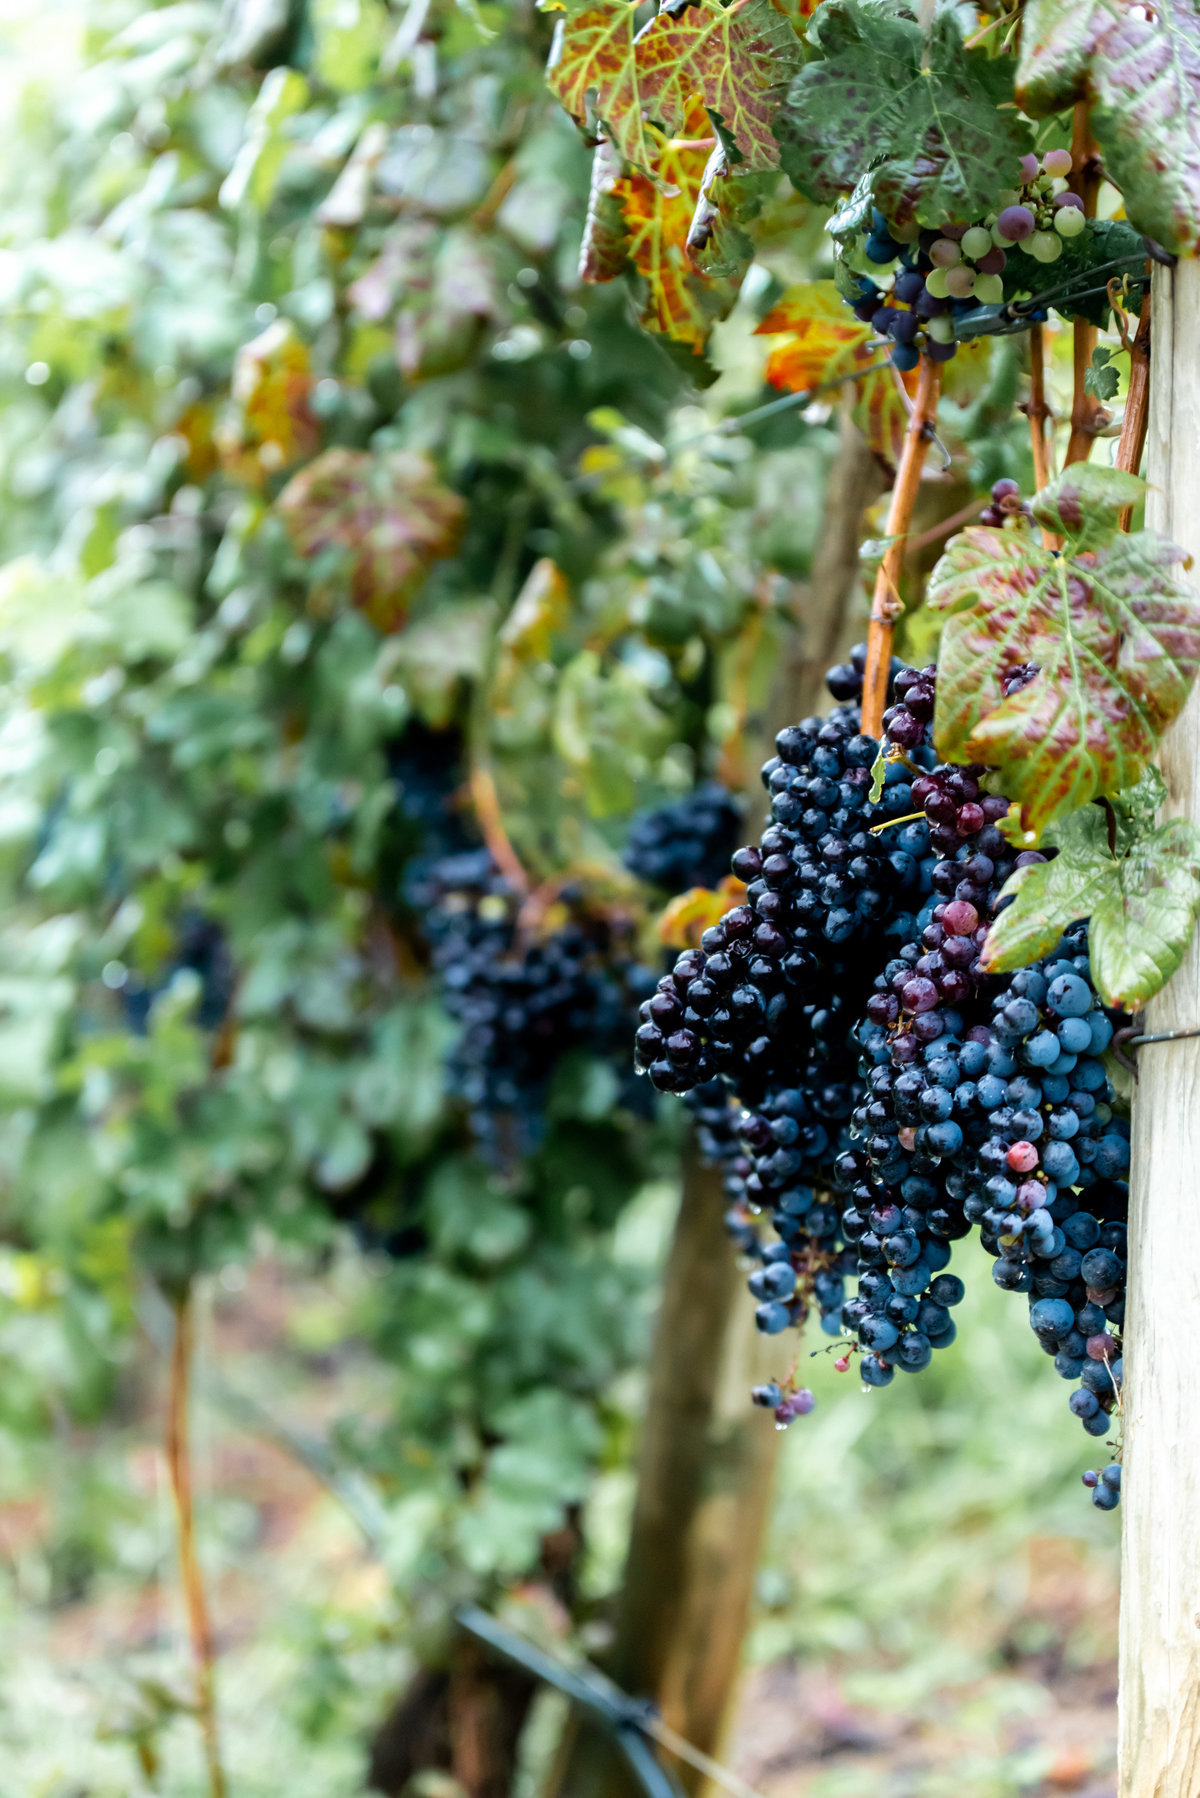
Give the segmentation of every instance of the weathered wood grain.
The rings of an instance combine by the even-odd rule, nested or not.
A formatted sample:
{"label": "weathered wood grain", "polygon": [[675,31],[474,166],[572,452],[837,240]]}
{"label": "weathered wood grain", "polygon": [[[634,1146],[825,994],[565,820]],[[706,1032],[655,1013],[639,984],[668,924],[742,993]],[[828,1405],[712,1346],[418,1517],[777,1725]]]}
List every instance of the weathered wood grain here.
{"label": "weathered wood grain", "polygon": [[[1127,1312],[1120,1696],[1120,1798],[1196,1798],[1200,1791],[1200,1038],[1143,1048],[1134,1110],[1130,1288]],[[1188,261],[1173,272],[1154,270],[1147,522],[1187,548],[1200,561],[1200,264]],[[1173,812],[1200,820],[1200,694],[1198,690],[1164,743],[1161,761]],[[1149,1032],[1200,1024],[1200,946],[1195,939],[1183,965],[1146,1013]]]}

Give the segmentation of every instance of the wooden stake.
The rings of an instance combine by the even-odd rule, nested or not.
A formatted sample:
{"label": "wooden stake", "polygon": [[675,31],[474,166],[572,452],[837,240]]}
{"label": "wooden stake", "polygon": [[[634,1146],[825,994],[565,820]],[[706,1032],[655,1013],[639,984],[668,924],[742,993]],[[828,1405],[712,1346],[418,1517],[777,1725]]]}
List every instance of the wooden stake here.
{"label": "wooden stake", "polygon": [[215,1697],[215,1650],[202,1574],[195,1543],[188,1419],[190,1374],[193,1345],[193,1314],[190,1288],[175,1303],[175,1332],[170,1365],[165,1451],[177,1518],[178,1550],[181,1579],[196,1672],[196,1709],[202,1735],[210,1798],[225,1798],[226,1786],[221,1760]]}
{"label": "wooden stake", "polygon": [[898,583],[923,466],[936,421],[942,365],[922,357],[917,392],[908,423],[884,531],[890,540],[877,575],[869,627],[862,710],[862,732],[873,737],[881,736],[895,624],[903,610]]}
{"label": "wooden stake", "polygon": [[[1115,460],[1117,467],[1135,474],[1139,472],[1146,441],[1150,402],[1151,292],[1147,286],[1136,333],[1131,348],[1131,365],[1125,412]],[[1130,505],[1121,511],[1119,522],[1122,531],[1130,530],[1133,509]]]}
{"label": "wooden stake", "polygon": [[[1189,1037],[1142,1053],[1134,1107],[1128,1307],[1125,1328],[1123,1539],[1120,1641],[1119,1753],[1121,1798],[1190,1798],[1200,1791],[1200,1367],[1193,1330],[1200,1315],[1200,1039]],[[1156,267],[1153,279],[1153,357],[1150,364],[1147,521],[1200,559],[1200,263],[1183,260],[1173,272]],[[1168,811],[1200,822],[1200,688],[1164,741],[1159,761],[1169,789]],[[1154,1034],[1200,1022],[1200,939],[1194,936],[1182,967],[1147,1008],[1145,1029]]]}
{"label": "wooden stake", "polygon": [[[1098,432],[1109,417],[1101,403],[1086,391],[1085,379],[1097,341],[1096,327],[1077,317],[1073,327],[1073,398],[1070,435],[1064,466],[1089,459]],[[1073,168],[1071,176],[1072,190],[1082,199],[1085,217],[1095,218],[1102,166],[1090,128],[1087,102],[1081,101],[1074,107],[1072,152]]]}
{"label": "wooden stake", "polygon": [[[629,1694],[653,1696],[667,1725],[706,1754],[717,1754],[736,1682],[780,1437],[769,1414],[750,1405],[749,1387],[766,1374],[764,1357],[783,1358],[755,1329],[754,1310],[723,1225],[725,1205],[720,1171],[703,1166],[692,1147],[685,1162],[683,1191],[657,1321],[628,1554],[616,1611],[614,1648],[602,1658],[605,1669]],[[634,1798],[630,1776],[611,1740],[574,1716],[547,1789],[558,1798]],[[702,1777],[692,1769],[676,1769],[685,1791],[697,1791]]]}

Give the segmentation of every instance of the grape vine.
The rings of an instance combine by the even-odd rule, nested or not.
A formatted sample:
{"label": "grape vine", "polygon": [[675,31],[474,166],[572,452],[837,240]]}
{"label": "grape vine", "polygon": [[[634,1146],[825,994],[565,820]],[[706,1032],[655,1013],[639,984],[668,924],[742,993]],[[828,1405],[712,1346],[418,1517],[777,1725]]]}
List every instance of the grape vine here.
{"label": "grape vine", "polygon": [[[635,1059],[657,1089],[688,1095],[706,1153],[724,1167],[732,1238],[749,1259],[758,1326],[772,1336],[816,1313],[870,1387],[922,1369],[953,1336],[963,1282],[948,1268],[954,1244],[977,1228],[1001,1289],[1027,1295],[1032,1331],[1072,1390],[1069,1407],[1093,1436],[1120,1428],[1130,1127],[1109,1056],[1114,1034],[1178,966],[1200,908],[1200,830],[1154,819],[1164,791],[1150,765],[1200,666],[1200,609],[1174,569],[1181,552],[1132,521],[1141,497],[1152,271],[1200,242],[1200,182],[1136,74],[1147,55],[1178,71],[1175,98],[1186,110],[1200,99],[1195,18],[1175,10],[1147,14],[1126,44],[1105,7],[1073,22],[1054,4],[983,12],[824,0],[786,33],[714,36],[704,7],[674,15],[671,38],[649,27],[599,58],[594,11],[559,22],[550,84],[593,133],[606,168],[682,185],[656,127],[681,128],[663,95],[690,100],[688,140],[714,132],[690,231],[634,258],[656,300],[667,263],[692,296],[685,330],[649,302],[646,321],[703,350],[702,306],[727,309],[756,254],[768,382],[810,401],[844,382],[872,448],[894,471],[866,643],[828,673],[832,710],[781,729],[762,775],[771,807],[762,832],[730,861],[745,898],[709,927],[642,1004]],[[826,207],[833,280],[778,292],[771,269],[786,181],[805,202]],[[982,499],[929,530],[913,526],[933,442]],[[613,180],[610,210],[587,221],[584,277],[614,279],[624,264],[594,254],[634,227]],[[1062,321],[1070,321],[1071,425],[1057,473],[1049,356]],[[791,1375],[754,1390],[782,1426],[812,1406]],[[1121,387],[1115,354],[1129,354],[1128,398],[1111,467],[1093,453]],[[1029,377],[1025,451],[1008,428],[1022,357]],[[1099,1508],[1119,1502],[1118,1463],[1085,1477]],[[927,580],[913,556],[945,535],[949,539]],[[893,655],[893,639],[937,650],[909,667]]]}

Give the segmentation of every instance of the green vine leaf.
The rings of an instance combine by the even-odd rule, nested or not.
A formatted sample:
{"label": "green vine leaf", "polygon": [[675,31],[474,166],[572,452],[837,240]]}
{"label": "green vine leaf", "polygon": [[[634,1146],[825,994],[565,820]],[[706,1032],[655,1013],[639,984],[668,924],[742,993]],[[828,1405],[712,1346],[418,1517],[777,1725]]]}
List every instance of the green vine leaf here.
{"label": "green vine leaf", "polygon": [[992,925],[980,955],[985,968],[996,974],[1024,966],[1052,952],[1064,929],[1076,919],[1090,917],[1089,946],[1093,980],[1105,1004],[1133,1011],[1157,993],[1181,964],[1200,910],[1200,828],[1179,818],[1154,827],[1148,820],[1118,820],[1117,854],[1109,846],[1109,820],[1099,806],[1088,806],[1050,828],[1046,836],[1059,850],[1054,860],[1017,869],[1003,891],[1012,901]]}
{"label": "green vine leaf", "polygon": [[1099,37],[1119,14],[1112,0],[1026,0],[1022,18],[1016,92],[1019,103],[1031,116],[1040,117],[1064,110],[1086,95],[1090,63]]}
{"label": "green vine leaf", "polygon": [[975,220],[995,205],[995,192],[1012,184],[1018,160],[1033,148],[1030,128],[1012,107],[1011,65],[980,50],[966,50],[952,13],[939,10],[927,35],[914,19],[870,8],[854,0],[824,0],[809,31],[821,54],[794,77],[776,125],[785,171],[800,190],[815,201],[832,202],[855,187],[864,169],[873,169],[872,198],[892,221],[934,225]]}
{"label": "green vine leaf", "polygon": [[[947,760],[998,767],[1003,789],[1016,803],[1026,842],[1035,841],[1050,821],[1100,795],[1116,794],[1138,782],[1163,732],[1181,711],[1200,664],[1200,600],[1175,572],[1185,553],[1152,531],[1122,534],[1118,527],[1119,512],[1145,490],[1137,477],[1091,464],[1076,464],[1037,496],[1034,520],[1067,540],[1061,556],[1039,545],[1027,524],[970,528],[951,541],[931,577],[927,604],[949,615],[941,641],[935,734],[938,751]],[[1006,697],[1002,683],[1018,669],[1033,666],[1035,674]]]}
{"label": "green vine leaf", "polygon": [[1016,89],[1022,105],[1035,116],[1058,111],[1076,99],[1091,100],[1091,122],[1109,177],[1124,195],[1127,214],[1136,227],[1177,253],[1194,253],[1200,245],[1200,14],[1192,0],[1157,0],[1153,9],[1132,8],[1112,0],[1027,0]]}
{"label": "green vine leaf", "polygon": [[1113,352],[1101,344],[1093,351],[1090,365],[1086,371],[1084,384],[1086,392],[1103,402],[1114,399],[1119,389],[1119,372],[1113,361]]}

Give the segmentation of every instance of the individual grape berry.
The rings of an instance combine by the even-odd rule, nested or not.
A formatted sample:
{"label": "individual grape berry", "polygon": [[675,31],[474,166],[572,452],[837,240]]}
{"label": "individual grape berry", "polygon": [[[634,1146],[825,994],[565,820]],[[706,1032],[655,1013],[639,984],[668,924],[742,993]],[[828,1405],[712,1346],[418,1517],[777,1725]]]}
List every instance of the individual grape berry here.
{"label": "individual grape berry", "polygon": [[1001,242],[1015,243],[1024,241],[1032,236],[1036,227],[1036,220],[1033,212],[1026,205],[1013,205],[1002,210],[997,217],[995,231]]}
{"label": "individual grape berry", "polygon": [[1070,173],[1073,165],[1072,153],[1064,148],[1055,148],[1045,152],[1042,157],[1041,166],[1045,173],[1054,177],[1064,177]]}
{"label": "individual grape berry", "polygon": [[1036,260],[1042,263],[1050,263],[1058,259],[1063,254],[1063,239],[1055,230],[1043,230],[1039,229],[1028,239],[1026,247]]}
{"label": "individual grape berry", "polygon": [[988,255],[993,248],[990,231],[985,226],[973,226],[966,231],[961,241],[961,253],[976,262]]}

